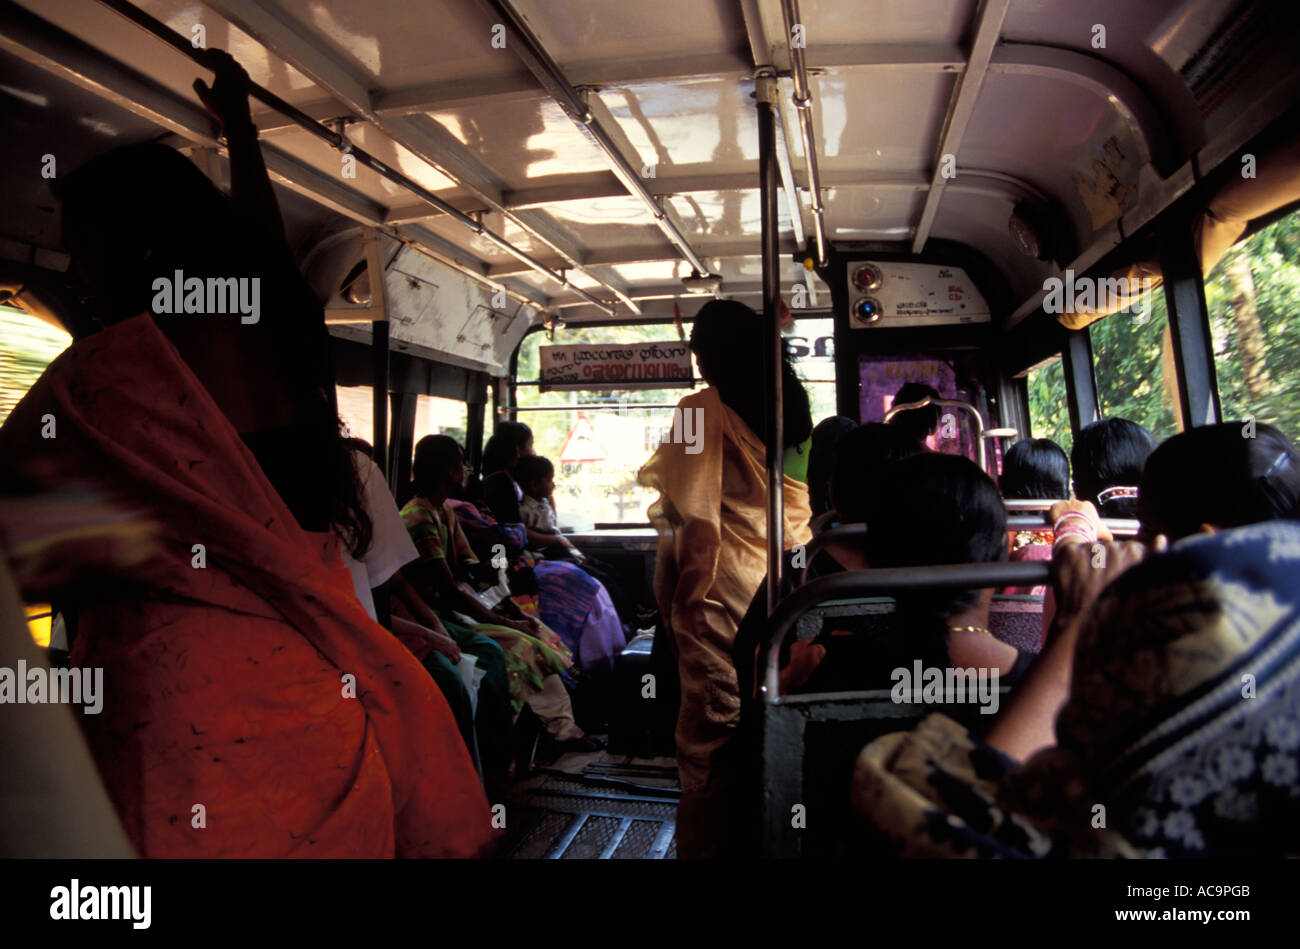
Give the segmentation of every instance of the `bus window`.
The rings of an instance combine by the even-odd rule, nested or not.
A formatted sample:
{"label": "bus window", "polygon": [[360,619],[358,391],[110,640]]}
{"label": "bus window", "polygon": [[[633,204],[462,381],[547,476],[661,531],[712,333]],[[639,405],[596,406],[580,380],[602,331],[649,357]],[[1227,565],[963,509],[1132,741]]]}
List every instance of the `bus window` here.
{"label": "bus window", "polygon": [[1059,445],[1068,455],[1072,446],[1072,437],[1067,399],[1065,395],[1064,362],[1058,357],[1050,362],[1035,367],[1028,372],[1027,381],[1031,434],[1033,438],[1047,438]]}
{"label": "bus window", "polygon": [[794,360],[796,373],[804,383],[808,393],[813,425],[837,414],[836,401],[833,326],[833,318],[797,318],[794,332],[786,337]]}
{"label": "bus window", "polygon": [[339,413],[345,427],[344,434],[348,437],[360,438],[367,442],[373,442],[373,388],[368,386],[336,386],[336,391]]}
{"label": "bus window", "polygon": [[1159,442],[1182,429],[1178,408],[1177,385],[1167,324],[1167,310],[1163,290],[1156,290],[1147,297],[1140,312],[1133,314],[1119,312],[1093,323],[1089,328],[1100,412],[1103,418],[1125,418],[1146,427]]}
{"label": "bus window", "polygon": [[424,395],[418,395],[417,399],[413,443],[418,443],[420,439],[428,435],[441,434],[449,435],[465,447],[468,424],[468,404],[460,400]]}
{"label": "bus window", "polygon": [[44,370],[72,342],[69,334],[19,309],[0,305],[0,425],[4,421]]}
{"label": "bus window", "polygon": [[[521,344],[518,361],[517,419],[533,428],[535,452],[550,459],[556,466],[556,505],[561,525],[646,522],[646,511],[656,495],[636,484],[636,473],[657,447],[659,432],[671,422],[671,407],[692,389],[686,387],[662,389],[620,389],[541,392],[538,386],[540,346],[553,344],[543,332],[529,334]],[[678,341],[677,329],[672,323],[605,327],[598,326],[566,328],[555,333],[554,344],[595,344]]]}
{"label": "bus window", "polygon": [[1300,211],[1271,224],[1228,252],[1207,277],[1205,286],[1215,351],[1216,369],[1224,419],[1230,420],[1250,417],[1273,425],[1294,438],[1300,431],[1300,390],[1286,383],[1300,361]]}

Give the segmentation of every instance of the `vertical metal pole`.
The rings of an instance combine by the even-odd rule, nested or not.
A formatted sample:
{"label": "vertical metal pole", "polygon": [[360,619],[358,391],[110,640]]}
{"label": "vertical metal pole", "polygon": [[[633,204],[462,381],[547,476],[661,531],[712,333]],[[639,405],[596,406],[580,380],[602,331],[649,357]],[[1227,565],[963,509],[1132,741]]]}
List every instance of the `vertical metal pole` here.
{"label": "vertical metal pole", "polygon": [[1200,262],[1195,250],[1192,225],[1181,218],[1165,229],[1160,243],[1160,258],[1182,418],[1186,428],[1216,424],[1222,420],[1214,354]]}
{"label": "vertical metal pole", "polygon": [[1100,415],[1093,365],[1093,356],[1088,329],[1067,331],[1062,353],[1064,382],[1072,432],[1077,433],[1081,428],[1098,420]]}
{"label": "vertical metal pole", "polygon": [[480,473],[485,422],[486,382],[484,376],[478,375],[471,380],[471,391],[467,403],[467,425],[466,440],[467,462],[475,473]]}
{"label": "vertical metal pole", "polygon": [[389,487],[394,496],[398,496],[411,479],[415,418],[418,401],[418,394],[410,392],[393,392],[391,398],[392,428],[389,477]]}
{"label": "vertical metal pole", "polygon": [[372,323],[372,360],[373,430],[372,439],[375,463],[386,473],[388,469],[389,346],[389,329],[385,278],[386,270],[382,258],[379,231],[369,227],[366,240],[367,269],[371,294],[371,309],[375,317]]}
{"label": "vertical metal pole", "polygon": [[767,334],[763,372],[768,383],[765,387],[767,486],[767,615],[772,615],[779,597],[784,540],[783,481],[782,342],[780,327],[779,300],[778,200],[779,172],[776,139],[776,109],[779,86],[774,74],[766,70],[756,78],[755,92],[758,114],[763,304],[763,332]]}

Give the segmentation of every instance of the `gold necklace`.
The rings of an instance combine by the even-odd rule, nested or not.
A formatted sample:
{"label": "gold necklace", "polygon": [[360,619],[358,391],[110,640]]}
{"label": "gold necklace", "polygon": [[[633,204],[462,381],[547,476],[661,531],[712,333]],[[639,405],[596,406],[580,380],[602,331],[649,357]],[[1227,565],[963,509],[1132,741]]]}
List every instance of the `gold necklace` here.
{"label": "gold necklace", "polygon": [[992,636],[991,630],[985,627],[971,625],[969,626],[959,626],[961,627],[952,626],[948,627],[949,631],[960,632],[969,631],[982,633],[986,635]]}

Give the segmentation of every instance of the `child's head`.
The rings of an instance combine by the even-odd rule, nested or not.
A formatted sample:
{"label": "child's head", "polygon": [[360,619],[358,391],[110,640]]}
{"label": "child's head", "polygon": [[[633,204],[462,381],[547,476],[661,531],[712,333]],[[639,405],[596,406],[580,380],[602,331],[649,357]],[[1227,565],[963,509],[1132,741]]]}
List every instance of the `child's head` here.
{"label": "child's head", "polygon": [[550,459],[537,455],[525,455],[519,459],[515,474],[517,482],[526,495],[536,498],[546,498],[554,492],[554,467]]}

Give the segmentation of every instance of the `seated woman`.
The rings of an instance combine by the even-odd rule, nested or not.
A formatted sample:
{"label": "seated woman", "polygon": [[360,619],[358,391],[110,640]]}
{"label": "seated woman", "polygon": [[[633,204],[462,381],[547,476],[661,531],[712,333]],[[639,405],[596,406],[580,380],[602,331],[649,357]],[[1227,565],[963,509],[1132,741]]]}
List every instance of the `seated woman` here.
{"label": "seated woman", "polygon": [[[373,531],[368,545],[359,557],[344,549],[343,561],[351,572],[356,596],[372,619],[385,612],[382,621],[425,667],[448,702],[467,747],[480,770],[489,799],[500,802],[508,791],[513,744],[513,719],[505,658],[500,646],[487,637],[463,630],[454,638],[401,571],[419,557],[381,470],[372,459],[372,446],[359,439],[347,439],[363,486],[362,501]],[[474,694],[462,675],[462,652],[472,657],[480,680]],[[391,607],[388,611],[376,610],[376,593],[383,605]]]}
{"label": "seated woman", "polygon": [[[1000,487],[1004,498],[1030,500],[1060,500],[1068,498],[1069,474],[1069,461],[1062,448],[1050,439],[1021,439],[1009,448],[1003,459]],[[1051,561],[1053,536],[1051,530],[1029,530],[1010,533],[1010,559],[1014,561]],[[1009,587],[1001,592],[1008,594],[1046,595],[1046,586],[1028,588]]]}
{"label": "seated woman", "polygon": [[[462,581],[478,561],[448,501],[452,491],[464,486],[465,472],[464,456],[458,444],[448,436],[436,435],[420,439],[413,463],[414,497],[400,512],[421,557],[407,572],[423,600],[432,606],[446,631],[457,639],[477,632],[497,642],[505,653],[512,703],[516,714],[526,702],[559,743],[581,742],[585,735],[574,721],[571,703],[560,676],[572,663],[571,653],[557,635],[534,618],[511,619],[489,610]],[[474,623],[468,628],[452,619],[461,614]]]}
{"label": "seated woman", "polygon": [[1074,474],[1074,494],[1079,500],[1090,502],[1103,517],[1136,518],[1138,487],[1146,461],[1156,446],[1155,438],[1144,427],[1124,418],[1107,418],[1087,425],[1075,435],[1070,456],[1071,468]]}
{"label": "seated woman", "polygon": [[852,419],[844,416],[833,416],[818,423],[813,430],[807,471],[811,510],[813,519],[833,510],[833,503],[831,499],[831,480],[838,454],[839,444],[843,437],[856,429],[859,424]]}
{"label": "seated woman", "polygon": [[[1294,583],[1300,564],[1300,452],[1276,430],[1259,424],[1255,438],[1243,438],[1241,422],[1192,429],[1168,440],[1149,458],[1138,498],[1145,532],[1159,550],[1170,537],[1175,545],[1139,564],[1141,547],[1104,543],[1100,566],[1088,540],[1059,550],[1054,571],[1063,629],[1033,668],[982,744],[941,714],[929,717],[912,732],[886,736],[865,748],[856,767],[853,796],[872,842],[901,855],[1269,857],[1300,855],[1300,841],[1292,815],[1300,784],[1300,667],[1283,659],[1300,651],[1300,599]],[[1097,822],[1099,801],[1106,807],[1104,827]]]}
{"label": "seated woman", "polygon": [[[612,671],[615,657],[627,646],[628,637],[613,598],[599,577],[590,572],[600,569],[583,558],[579,565],[558,559],[544,559],[528,550],[536,544],[551,552],[568,550],[563,535],[515,521],[503,521],[467,502],[452,501],[452,506],[474,549],[480,551],[480,557],[499,546],[508,562],[507,579],[516,602],[527,603],[546,625],[557,632],[577,660],[577,666],[585,672]],[[523,454],[508,468],[497,473],[509,477],[511,494],[516,486],[511,473],[524,471],[537,460],[537,455]],[[516,503],[517,516],[523,519],[528,497],[524,496],[524,503]],[[545,490],[548,498],[555,484],[547,477],[550,487],[533,486],[538,490]],[[539,459],[553,473],[550,461]],[[507,489],[503,482],[495,490]]]}
{"label": "seated woman", "polygon": [[[32,476],[48,487],[85,482],[146,516],[158,526],[159,551],[118,588],[76,603],[72,664],[100,668],[113,691],[101,714],[81,717],[83,730],[127,835],[141,855],[162,857],[469,856],[492,840],[490,811],[446,703],[410,653],[363,611],[339,554],[339,535],[358,545],[365,519],[352,462],[339,436],[322,309],[293,266],[248,112],[246,75],[228,56],[210,50],[217,82],[198,91],[222,121],[230,152],[234,204],[180,154],[159,144],[118,148],[60,180],[64,241],[93,293],[100,331],[78,340],[56,359],[0,429],[0,459],[6,467],[41,466]],[[175,314],[162,291],[179,271],[191,279],[234,277],[259,281],[261,313],[249,324],[240,313]],[[71,581],[60,600],[67,605],[86,585]],[[57,438],[40,437],[50,419],[57,421]]]}
{"label": "seated woman", "polygon": [[[999,685],[1014,685],[1033,660],[1033,655],[995,639],[989,629],[991,589],[976,591],[928,591],[923,594],[898,594],[894,625],[889,631],[867,635],[833,631],[792,646],[790,664],[782,678],[789,691],[834,692],[892,688],[894,669],[911,668],[918,659],[924,667],[989,669],[997,672]],[[927,452],[896,463],[886,472],[868,512],[870,528],[865,543],[865,559],[874,568],[993,562],[1007,559],[1005,510],[992,480],[965,457]]]}
{"label": "seated woman", "polygon": [[[1278,521],[1191,539],[1132,568],[1108,586],[1089,611],[1077,639],[1070,696],[1055,723],[1058,743],[1021,764],[979,741],[947,717],[933,714],[912,730],[882,737],[866,747],[856,763],[851,800],[865,824],[862,844],[874,853],[913,857],[1178,857],[1247,858],[1300,856],[1300,828],[1293,816],[1300,790],[1300,664],[1274,658],[1300,652],[1300,599],[1293,579],[1300,571],[1300,525]],[[1080,578],[1099,573],[1084,560]],[[1243,669],[1254,676],[1245,686]]]}
{"label": "seated woman", "polygon": [[[831,498],[842,524],[865,524],[873,498],[879,495],[885,474],[894,464],[921,452],[911,435],[896,427],[882,423],[867,423],[842,436],[838,443],[836,462],[830,481]],[[800,569],[805,568],[804,581],[844,570],[866,569],[869,565],[862,541],[836,540],[825,545],[807,563],[800,548],[786,554],[779,600],[793,592]],[[767,579],[765,576],[737,631],[733,653],[742,697],[747,701],[756,698],[757,669],[756,664],[767,617],[766,606]],[[787,642],[780,661],[783,668],[789,663],[791,643]]]}
{"label": "seated woman", "polygon": [[[929,440],[938,430],[942,417],[943,408],[935,403],[920,408],[901,411],[890,419],[889,424],[897,427],[905,436],[916,452],[930,450]],[[942,398],[938,390],[931,386],[920,382],[906,382],[898,391],[893,400],[893,405],[902,405],[922,401],[928,397],[936,400]]]}

